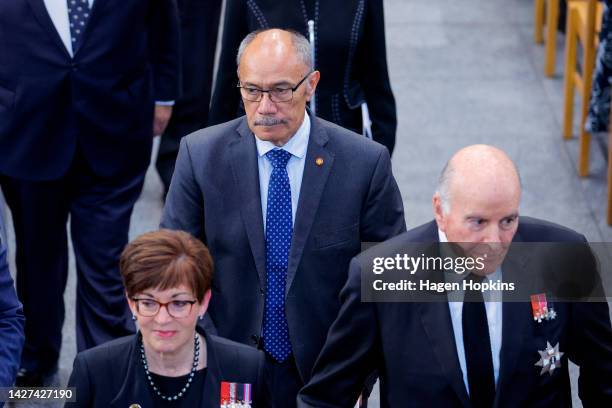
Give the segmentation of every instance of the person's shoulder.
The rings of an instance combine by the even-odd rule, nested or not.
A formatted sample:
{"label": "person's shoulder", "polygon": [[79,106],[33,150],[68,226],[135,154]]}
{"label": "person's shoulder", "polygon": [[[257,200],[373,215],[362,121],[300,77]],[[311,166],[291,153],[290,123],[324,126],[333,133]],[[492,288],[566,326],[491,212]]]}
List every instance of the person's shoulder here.
{"label": "person's shoulder", "polygon": [[253,347],[224,338],[212,335],[207,335],[207,341],[209,341],[218,362],[224,372],[243,373],[247,372],[251,375],[256,375],[263,361],[263,352]]}
{"label": "person's shoulder", "polygon": [[567,227],[548,221],[536,218],[524,216],[520,216],[519,221],[519,226],[517,232],[518,237],[523,241],[540,242],[581,242],[585,241],[585,236]]}
{"label": "person's shoulder", "polygon": [[96,369],[106,366],[112,367],[119,361],[125,361],[127,354],[129,354],[133,347],[136,335],[128,335],[99,345],[87,350],[80,352],[77,356],[77,358],[87,362],[87,365]]}
{"label": "person's shoulder", "polygon": [[209,341],[210,341],[217,352],[220,351],[223,353],[227,352],[232,354],[236,353],[254,358],[259,358],[261,352],[257,349],[251,346],[236,342],[229,339],[213,335],[207,335]]}
{"label": "person's shoulder", "polygon": [[184,139],[185,144],[189,146],[190,149],[207,148],[220,143],[228,143],[232,138],[227,136],[235,135],[238,136],[238,128],[243,125],[246,120],[244,116],[225,122],[200,129],[185,136]]}
{"label": "person's shoulder", "polygon": [[362,135],[321,118],[314,117],[313,119],[313,126],[326,134],[331,144],[336,150],[345,151],[355,155],[353,159],[357,160],[370,157],[377,158],[386,151],[386,147]]}
{"label": "person's shoulder", "polygon": [[438,243],[437,230],[437,224],[433,221],[426,223],[402,233],[382,242],[376,244],[367,249],[356,257],[360,259],[369,259],[380,256],[387,257],[406,252],[407,246],[412,249],[424,247],[422,249],[429,248],[432,243]]}

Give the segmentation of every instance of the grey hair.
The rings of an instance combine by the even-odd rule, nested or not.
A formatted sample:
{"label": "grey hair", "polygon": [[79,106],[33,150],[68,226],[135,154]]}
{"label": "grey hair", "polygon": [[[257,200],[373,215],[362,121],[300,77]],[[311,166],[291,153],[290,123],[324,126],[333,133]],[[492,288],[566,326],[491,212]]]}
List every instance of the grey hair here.
{"label": "grey hair", "polygon": [[[312,71],[314,69],[313,64],[313,59],[309,41],[300,33],[294,30],[288,29],[280,29],[283,31],[288,32],[291,36],[292,44],[298,56],[305,66],[307,67],[308,71]],[[248,34],[241,42],[239,46],[236,61],[237,67],[239,67],[241,59],[248,45],[260,34],[272,29],[259,29]]]}
{"label": "grey hair", "polygon": [[444,214],[448,214],[450,211],[450,182],[455,171],[449,160],[444,167],[439,177],[437,186],[436,191],[440,199],[441,207]]}

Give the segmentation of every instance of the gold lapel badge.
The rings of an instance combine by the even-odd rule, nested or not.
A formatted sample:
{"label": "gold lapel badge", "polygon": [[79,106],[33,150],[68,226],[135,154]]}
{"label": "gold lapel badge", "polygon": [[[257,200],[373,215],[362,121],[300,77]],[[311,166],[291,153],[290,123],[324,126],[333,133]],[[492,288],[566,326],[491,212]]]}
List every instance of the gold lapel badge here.
{"label": "gold lapel badge", "polygon": [[320,167],[324,164],[324,159],[321,157],[317,157],[315,160],[315,164]]}

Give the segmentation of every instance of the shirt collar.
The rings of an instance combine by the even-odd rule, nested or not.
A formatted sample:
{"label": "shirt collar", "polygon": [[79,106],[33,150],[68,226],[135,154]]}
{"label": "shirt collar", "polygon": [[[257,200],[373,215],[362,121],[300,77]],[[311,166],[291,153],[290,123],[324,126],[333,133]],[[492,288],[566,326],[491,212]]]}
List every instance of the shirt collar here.
{"label": "shirt collar", "polygon": [[[304,116],[304,119],[297,131],[282,148],[290,153],[294,156],[302,159],[306,154],[310,134],[311,122],[307,111]],[[271,142],[262,140],[255,136],[257,151],[259,156],[262,157],[268,152],[278,147]]]}

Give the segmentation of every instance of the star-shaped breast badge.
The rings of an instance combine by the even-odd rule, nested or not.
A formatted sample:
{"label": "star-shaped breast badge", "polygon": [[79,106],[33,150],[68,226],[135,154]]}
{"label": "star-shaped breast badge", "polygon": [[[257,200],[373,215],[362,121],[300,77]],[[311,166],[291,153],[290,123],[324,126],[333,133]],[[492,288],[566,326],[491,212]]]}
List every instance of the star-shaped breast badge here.
{"label": "star-shaped breast badge", "polygon": [[547,345],[546,349],[538,352],[540,355],[540,360],[534,364],[543,368],[540,373],[541,376],[547,372],[552,375],[555,369],[561,367],[561,358],[564,353],[559,351],[559,342],[553,347],[547,340]]}

